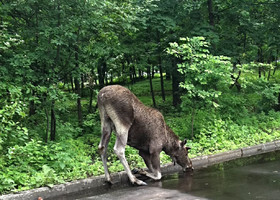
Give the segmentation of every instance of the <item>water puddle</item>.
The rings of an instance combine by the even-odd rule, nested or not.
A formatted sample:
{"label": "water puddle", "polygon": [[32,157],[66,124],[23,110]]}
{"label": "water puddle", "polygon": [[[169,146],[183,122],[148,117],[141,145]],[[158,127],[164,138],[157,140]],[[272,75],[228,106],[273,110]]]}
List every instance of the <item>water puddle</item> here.
{"label": "water puddle", "polygon": [[162,188],[175,190],[195,196],[210,199],[220,200],[253,199],[258,199],[273,200],[280,199],[280,152],[265,154],[249,158],[241,159],[220,164],[209,167],[208,168],[195,171],[192,175],[186,174],[177,174],[166,176],[162,182]]}
{"label": "water puddle", "polygon": [[148,182],[148,186],[140,187],[123,186],[122,188],[107,189],[106,191],[89,191],[74,195],[57,198],[62,199],[98,200],[116,199],[125,200],[143,200],[152,199],[156,200],[165,199],[179,199],[202,200],[206,199],[223,200],[245,200],[249,199],[280,200],[280,152],[274,152],[272,153],[264,154],[248,158],[244,158],[219,164],[202,169],[196,170],[192,173],[178,173],[164,176],[162,180],[157,182],[151,181]]}

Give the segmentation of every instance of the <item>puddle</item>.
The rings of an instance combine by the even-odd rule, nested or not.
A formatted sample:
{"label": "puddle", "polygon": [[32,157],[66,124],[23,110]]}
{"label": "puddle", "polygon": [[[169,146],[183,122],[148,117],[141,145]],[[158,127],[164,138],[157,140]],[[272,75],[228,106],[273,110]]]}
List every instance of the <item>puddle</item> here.
{"label": "puddle", "polygon": [[162,182],[162,188],[176,190],[188,194],[199,197],[218,200],[255,199],[261,199],[272,200],[280,199],[280,155],[279,151],[274,153],[265,154],[249,158],[245,158],[216,165],[203,169],[195,171],[192,175],[179,173],[168,176],[166,176]]}
{"label": "puddle", "polygon": [[280,151],[247,158],[244,158],[215,165],[203,169],[195,170],[192,174],[188,173],[177,173],[165,176],[162,180],[157,182],[151,181],[148,182],[148,186],[137,187],[127,186],[108,188],[104,191],[98,190],[83,191],[79,194],[69,195],[57,198],[60,200],[68,199],[93,200],[97,199],[99,200],[120,199],[124,200],[129,199],[138,200],[155,199],[153,200],[166,199],[179,199],[202,200],[206,199],[223,200],[243,200],[251,199],[280,200]]}

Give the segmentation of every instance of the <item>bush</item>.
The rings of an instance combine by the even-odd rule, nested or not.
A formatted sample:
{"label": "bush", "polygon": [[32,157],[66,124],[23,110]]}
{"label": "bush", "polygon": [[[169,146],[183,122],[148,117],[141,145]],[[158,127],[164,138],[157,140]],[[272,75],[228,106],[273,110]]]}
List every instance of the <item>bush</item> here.
{"label": "bush", "polygon": [[92,148],[81,140],[68,139],[60,143],[52,143],[46,144],[40,141],[32,140],[23,146],[15,145],[14,147],[10,147],[7,154],[1,161],[0,165],[1,169],[0,178],[1,182],[3,183],[0,188],[0,192],[12,189],[16,191],[19,191],[47,185],[50,186],[54,184],[75,179],[84,178],[90,175],[98,175],[103,173],[102,163],[96,158],[93,165],[91,158],[92,152]]}

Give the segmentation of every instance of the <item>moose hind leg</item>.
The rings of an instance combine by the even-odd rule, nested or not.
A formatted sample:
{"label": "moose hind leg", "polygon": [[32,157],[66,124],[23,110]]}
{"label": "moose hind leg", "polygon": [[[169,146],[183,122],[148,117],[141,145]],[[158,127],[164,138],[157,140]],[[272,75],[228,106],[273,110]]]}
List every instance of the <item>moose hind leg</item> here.
{"label": "moose hind leg", "polygon": [[107,164],[107,151],[108,145],[111,135],[112,130],[111,125],[112,122],[111,122],[109,118],[108,118],[103,115],[102,117],[101,115],[101,124],[102,134],[100,143],[98,147],[99,151],[103,164],[105,176],[105,178],[108,183],[112,183],[110,175]]}
{"label": "moose hind leg", "polygon": [[114,148],[114,150],[119,159],[124,167],[125,170],[132,184],[143,185],[147,185],[146,183],[142,181],[137,179],[132,173],[130,169],[127,161],[125,157],[125,148],[127,141],[128,133],[128,129],[127,131],[120,133],[122,134],[117,134],[117,138],[116,141]]}

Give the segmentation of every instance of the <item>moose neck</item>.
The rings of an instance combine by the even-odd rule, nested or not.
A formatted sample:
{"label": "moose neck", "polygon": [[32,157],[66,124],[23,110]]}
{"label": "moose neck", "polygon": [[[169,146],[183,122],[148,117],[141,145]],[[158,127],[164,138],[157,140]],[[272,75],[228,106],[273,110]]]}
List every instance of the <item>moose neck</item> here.
{"label": "moose neck", "polygon": [[179,138],[167,125],[167,140],[163,148],[163,151],[168,155],[172,158],[175,151],[178,147],[179,142]]}

